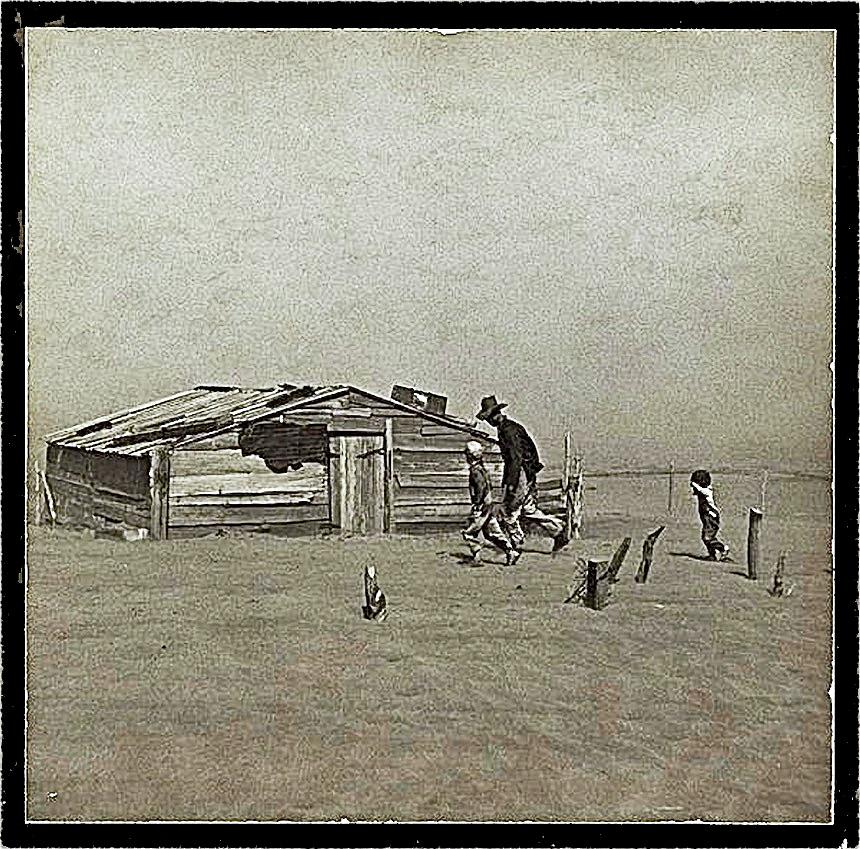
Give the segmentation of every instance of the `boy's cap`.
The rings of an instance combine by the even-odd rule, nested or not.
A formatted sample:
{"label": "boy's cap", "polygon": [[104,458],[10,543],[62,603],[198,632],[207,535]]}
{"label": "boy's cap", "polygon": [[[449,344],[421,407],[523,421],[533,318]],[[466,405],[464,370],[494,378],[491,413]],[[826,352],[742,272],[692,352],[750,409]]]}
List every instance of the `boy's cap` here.
{"label": "boy's cap", "polygon": [[691,482],[703,487],[711,486],[711,477],[709,471],[702,469],[700,469],[693,472],[690,478]]}
{"label": "boy's cap", "polygon": [[475,456],[481,456],[483,452],[483,446],[479,442],[475,441],[468,441],[465,446],[465,451],[469,454]]}

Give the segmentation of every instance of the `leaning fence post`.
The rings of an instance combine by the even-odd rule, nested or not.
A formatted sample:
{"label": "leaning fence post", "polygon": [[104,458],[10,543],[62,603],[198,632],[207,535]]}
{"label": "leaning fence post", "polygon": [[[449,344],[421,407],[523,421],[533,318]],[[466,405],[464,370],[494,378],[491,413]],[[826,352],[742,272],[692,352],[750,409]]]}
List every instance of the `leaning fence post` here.
{"label": "leaning fence post", "polygon": [[646,583],[652,562],[655,543],[666,526],[661,526],[647,536],[643,544],[642,558],[638,570],[634,577],[635,583]]}
{"label": "leaning fence post", "polygon": [[562,490],[565,503],[565,531],[568,538],[573,538],[573,505],[570,496],[570,489],[572,485],[572,435],[570,431],[566,431],[564,435],[564,462],[562,478]]}
{"label": "leaning fence post", "polygon": [[760,531],[763,512],[756,508],[750,508],[749,515],[749,524],[747,550],[748,578],[752,580],[756,580],[760,553]]}
{"label": "leaning fence post", "polygon": [[46,471],[41,469],[40,474],[42,488],[44,496],[44,503],[47,507],[50,520],[52,526],[57,523],[57,515],[54,498],[47,480]]}
{"label": "leaning fence post", "polygon": [[673,501],[674,479],[674,474],[675,470],[674,461],[670,461],[669,470],[669,482],[668,505],[668,515],[673,516]]}
{"label": "leaning fence post", "polygon": [[618,582],[618,574],[628,551],[632,541],[632,537],[625,537],[611,559],[608,574],[608,578],[611,583]]}

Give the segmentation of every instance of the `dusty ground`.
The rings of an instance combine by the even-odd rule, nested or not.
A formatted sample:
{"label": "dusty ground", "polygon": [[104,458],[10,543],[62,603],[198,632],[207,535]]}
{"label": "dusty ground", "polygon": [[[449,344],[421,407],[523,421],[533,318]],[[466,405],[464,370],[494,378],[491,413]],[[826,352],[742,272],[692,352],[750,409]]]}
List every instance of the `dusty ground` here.
{"label": "dusty ground", "polygon": [[[745,491],[723,497],[726,533],[738,557],[735,564],[704,563],[693,509],[687,497],[662,537],[648,584],[632,582],[643,535],[662,521],[606,515],[592,518],[583,539],[552,560],[546,538],[532,537],[522,564],[510,572],[491,562],[477,569],[457,559],[463,547],[455,535],[370,541],[231,539],[139,544],[85,539],[68,532],[31,529],[29,562],[29,660],[28,817],[35,819],[247,819],[664,820],[668,819],[825,821],[829,818],[830,534],[825,500],[818,487],[814,496],[783,497],[765,519],[763,580],[742,578]],[[627,533],[635,539],[608,608],[599,613],[561,603],[578,555],[610,551]],[[392,614],[382,625],[360,619],[363,564],[376,561]],[[765,592],[778,552],[787,549],[791,598],[774,600]]]}

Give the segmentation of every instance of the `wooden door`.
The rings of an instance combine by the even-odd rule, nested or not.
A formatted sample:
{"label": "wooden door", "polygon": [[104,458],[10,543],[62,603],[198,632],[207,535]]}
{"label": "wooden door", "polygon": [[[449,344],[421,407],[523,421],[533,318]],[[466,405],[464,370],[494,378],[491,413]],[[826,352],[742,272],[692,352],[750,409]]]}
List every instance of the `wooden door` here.
{"label": "wooden door", "polygon": [[384,471],[384,438],[382,434],[333,435],[329,439],[330,458],[329,463],[331,520],[333,525],[340,528],[343,534],[365,535],[381,533],[383,529],[385,502]]}

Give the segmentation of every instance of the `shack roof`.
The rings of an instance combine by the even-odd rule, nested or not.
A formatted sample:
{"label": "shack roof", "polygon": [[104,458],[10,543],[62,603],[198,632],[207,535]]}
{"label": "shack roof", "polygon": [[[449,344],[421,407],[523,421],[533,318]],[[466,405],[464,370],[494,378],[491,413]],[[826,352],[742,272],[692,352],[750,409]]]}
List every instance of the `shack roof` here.
{"label": "shack roof", "polygon": [[492,438],[468,422],[446,414],[433,413],[347,385],[303,386],[281,384],[275,387],[253,389],[230,386],[200,386],[154,401],[108,415],[50,434],[46,438],[47,444],[128,455],[143,455],[160,446],[175,446],[181,443],[205,438],[318,402],[354,393],[440,424],[486,439]]}

